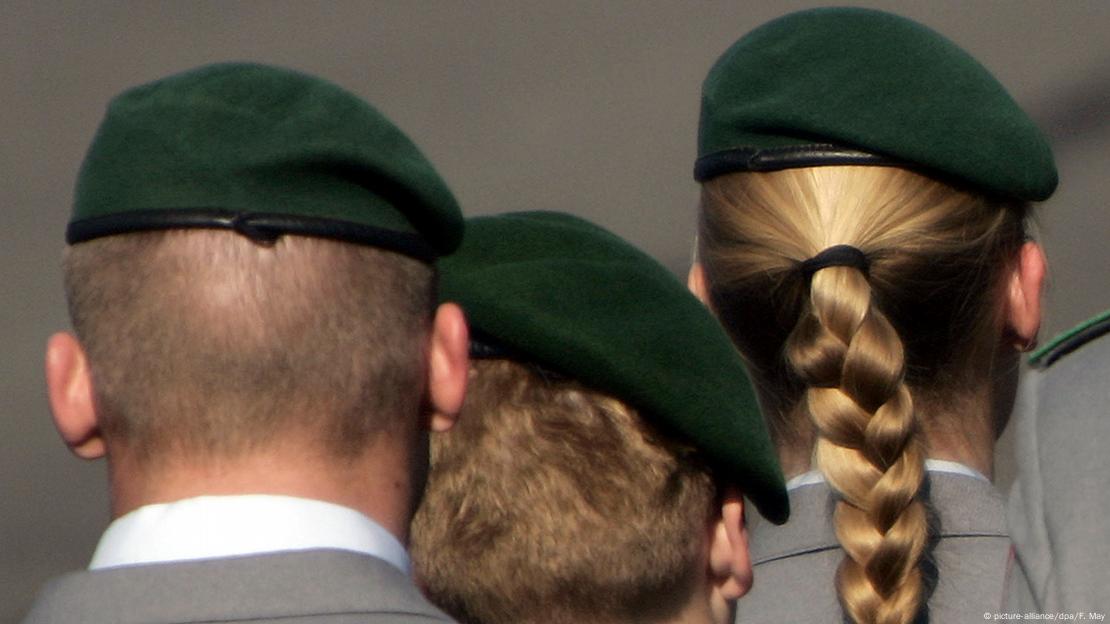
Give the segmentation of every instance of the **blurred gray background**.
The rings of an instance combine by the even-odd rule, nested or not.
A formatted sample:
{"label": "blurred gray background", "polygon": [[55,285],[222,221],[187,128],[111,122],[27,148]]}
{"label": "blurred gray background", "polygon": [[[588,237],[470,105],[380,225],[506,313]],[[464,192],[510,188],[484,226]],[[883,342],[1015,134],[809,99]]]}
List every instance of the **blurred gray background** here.
{"label": "blurred gray background", "polygon": [[[433,160],[470,215],[521,209],[565,210],[588,217],[627,237],[679,272],[686,271],[693,234],[696,187],[691,177],[700,80],[714,59],[738,36],[772,17],[818,3],[759,0],[686,2],[75,2],[4,0],[0,5],[0,200],[6,225],[0,229],[0,346],[0,622],[15,621],[45,578],[84,565],[108,517],[103,464],[86,464],[68,455],[52,429],[44,396],[41,363],[45,338],[67,325],[58,263],[76,170],[109,98],[129,86],[207,62],[238,59],[274,62],[324,76],[366,97],[404,129]],[[859,2],[910,16],[947,34],[988,66],[1049,135],[1056,151],[1062,187],[1040,212],[1040,236],[1047,248],[1052,271],[1042,340],[1109,306],[1110,228],[1108,158],[1110,151],[1110,3],[1100,0],[1062,2],[1018,0],[1003,2]],[[1000,479],[1007,481],[1012,458],[1002,454]]]}

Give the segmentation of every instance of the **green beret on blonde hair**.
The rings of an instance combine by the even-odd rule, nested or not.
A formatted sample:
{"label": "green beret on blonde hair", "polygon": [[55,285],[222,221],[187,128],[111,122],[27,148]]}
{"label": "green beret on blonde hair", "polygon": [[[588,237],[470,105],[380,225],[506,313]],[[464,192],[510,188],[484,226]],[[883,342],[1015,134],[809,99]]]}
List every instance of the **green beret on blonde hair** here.
{"label": "green beret on blonde hair", "polygon": [[425,260],[453,251],[462,237],[462,216],[452,193],[413,143],[383,115],[360,98],[327,81],[284,68],[245,63],[224,63],[197,68],[128,90],[112,100],[81,168],[66,241],[72,244],[103,236],[143,230],[189,228],[227,228],[265,242],[286,233],[330,238],[385,248]]}
{"label": "green beret on blonde hair", "polygon": [[721,481],[738,486],[766,518],[781,524],[788,517],[788,502],[781,471],[742,360],[719,324],[671,273],[650,257],[604,229],[571,215],[547,212],[528,212],[470,219],[460,251],[441,260],[441,300],[458,302],[465,311],[475,336],[493,343],[500,356],[532,362],[618,399],[637,409],[648,422],[696,447]]}
{"label": "green beret on blonde hair", "polygon": [[1043,135],[990,72],[956,44],[923,25],[889,13],[861,8],[820,8],[790,14],[770,22],[742,37],[720,57],[704,80],[695,179],[702,181],[733,171],[763,171],[823,165],[894,165],[912,169],[989,194],[1029,201],[1046,200],[1058,183],[1051,147]]}

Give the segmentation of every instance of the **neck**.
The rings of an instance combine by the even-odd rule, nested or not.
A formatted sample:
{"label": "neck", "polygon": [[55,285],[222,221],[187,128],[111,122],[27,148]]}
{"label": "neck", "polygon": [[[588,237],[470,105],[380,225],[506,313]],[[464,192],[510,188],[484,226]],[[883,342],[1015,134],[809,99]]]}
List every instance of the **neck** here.
{"label": "neck", "polygon": [[[919,434],[926,446],[928,458],[959,462],[992,479],[994,458],[994,447],[998,434],[998,426],[992,389],[984,383],[982,390],[960,398],[948,397],[929,400],[914,393],[915,408],[921,419]],[[797,439],[809,441],[798,444],[781,445],[778,449],[778,455],[786,480],[815,469],[812,460],[813,447],[809,437],[802,434]],[[812,432],[812,425],[806,421],[804,427]]]}
{"label": "neck", "polygon": [[273,494],[313,499],[341,505],[360,512],[376,521],[403,543],[407,543],[409,522],[414,499],[410,463],[390,437],[384,434],[366,451],[355,458],[335,458],[324,452],[308,453],[303,445],[285,444],[230,457],[175,457],[141,460],[124,448],[110,449],[109,457],[113,519],[143,506],[209,495]]}
{"label": "neck", "polygon": [[731,624],[733,611],[730,604],[726,606],[725,610],[718,614],[707,600],[691,600],[682,610],[671,617],[659,620],[657,624]]}
{"label": "neck", "polygon": [[800,448],[796,446],[782,446],[777,449],[778,458],[786,481],[813,469],[812,464],[812,448],[808,447],[804,448]]}
{"label": "neck", "polygon": [[994,445],[995,439],[988,424],[973,418],[958,419],[958,415],[946,415],[941,417],[931,418],[925,425],[926,440],[929,458],[957,462],[974,469],[984,475],[989,479],[993,479]]}

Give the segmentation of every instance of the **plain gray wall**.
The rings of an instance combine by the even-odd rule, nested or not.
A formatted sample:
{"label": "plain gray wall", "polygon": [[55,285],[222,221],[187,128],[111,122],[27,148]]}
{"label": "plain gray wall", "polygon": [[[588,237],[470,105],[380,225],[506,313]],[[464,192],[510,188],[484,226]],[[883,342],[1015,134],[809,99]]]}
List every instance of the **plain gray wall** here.
{"label": "plain gray wall", "polygon": [[[58,262],[76,170],[109,98],[124,88],[203,63],[237,59],[279,63],[324,76],[368,98],[415,139],[452,185],[468,215],[530,208],[562,210],[584,215],[622,234],[679,272],[686,269],[693,234],[696,187],[691,177],[700,80],[714,59],[738,36],[776,15],[817,3],[756,1],[652,2],[66,2],[7,0],[0,7],[0,125],[0,194],[6,226],[0,230],[0,323],[3,351],[0,374],[0,621],[11,621],[24,611],[34,590],[47,576],[84,565],[108,517],[103,466],[74,460],[57,440],[49,419],[41,374],[42,346],[51,332],[67,327]],[[1053,273],[1043,338],[1109,306],[1110,220],[1107,215],[1110,87],[1110,2],[1003,2],[867,2],[917,19],[947,34],[990,67],[1053,140],[1061,175],[1061,189],[1039,212]]]}

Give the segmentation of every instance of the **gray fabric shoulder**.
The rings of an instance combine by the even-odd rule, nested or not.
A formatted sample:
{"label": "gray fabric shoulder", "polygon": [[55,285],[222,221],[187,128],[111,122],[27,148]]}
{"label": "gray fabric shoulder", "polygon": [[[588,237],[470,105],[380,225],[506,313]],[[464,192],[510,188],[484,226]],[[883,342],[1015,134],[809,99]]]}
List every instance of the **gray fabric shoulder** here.
{"label": "gray fabric shoulder", "polygon": [[1018,472],[1009,502],[1009,519],[1020,566],[1029,580],[1029,588],[1039,611],[1110,611],[1110,531],[1110,491],[1106,486],[1106,475],[1110,473],[1110,453],[1106,450],[1110,435],[1110,335],[1087,342],[1046,369],[1025,375],[1014,417]]}
{"label": "gray fabric shoulder", "polygon": [[78,621],[88,624],[179,624],[187,622],[296,622],[392,624],[429,624],[454,622],[426,601],[408,577],[383,560],[361,554],[336,550],[313,550],[191,562],[123,567],[92,572],[79,572],[56,579],[44,589],[23,624],[65,624]]}
{"label": "gray fabric shoulder", "polygon": [[[843,616],[835,590],[835,572],[843,556],[831,521],[833,500],[827,483],[806,486],[790,492],[792,515],[786,525],[778,527],[754,517],[749,522],[754,579],[753,589],[737,603],[737,624],[792,622],[843,624]],[[1004,498],[988,483],[964,475],[930,472],[927,490],[940,534],[930,555],[937,585],[929,600],[930,622],[981,621],[983,612],[1000,612],[1010,579],[1011,543],[1006,530]]]}
{"label": "gray fabric shoulder", "polygon": [[[751,547],[753,564],[807,553],[840,548],[831,519],[835,503],[826,482],[797,488],[789,493],[792,512],[792,519],[779,528],[754,515],[749,517],[749,528],[753,536],[758,534],[762,539],[752,541]],[[929,471],[925,487],[936,516],[934,524],[939,528],[941,537],[1008,536],[1005,514],[1005,499],[991,484],[969,477]]]}

